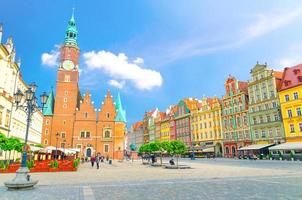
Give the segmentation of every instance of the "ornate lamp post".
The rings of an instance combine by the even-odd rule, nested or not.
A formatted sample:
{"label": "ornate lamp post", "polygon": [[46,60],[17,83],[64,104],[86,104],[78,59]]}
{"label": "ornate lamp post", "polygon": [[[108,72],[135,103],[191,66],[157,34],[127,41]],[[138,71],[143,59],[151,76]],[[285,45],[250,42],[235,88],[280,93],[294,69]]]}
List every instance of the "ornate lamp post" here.
{"label": "ornate lamp post", "polygon": [[58,131],[56,134],[56,145],[55,158],[53,159],[57,160],[58,156],[57,151],[58,141],[60,134]]}
{"label": "ornate lamp post", "polygon": [[16,171],[16,176],[13,180],[5,182],[4,185],[10,189],[16,189],[29,188],[34,186],[39,181],[35,180],[31,180],[29,173],[29,170],[26,165],[27,157],[27,143],[29,131],[31,120],[33,113],[34,113],[44,106],[46,102],[48,97],[46,93],[44,92],[40,95],[42,107],[39,107],[37,101],[35,94],[37,86],[35,83],[31,83],[28,88],[25,92],[24,94],[19,90],[14,94],[14,98],[16,106],[16,110],[19,109],[23,110],[26,113],[27,117],[27,124],[25,137],[23,151],[22,156],[22,160],[20,168]]}

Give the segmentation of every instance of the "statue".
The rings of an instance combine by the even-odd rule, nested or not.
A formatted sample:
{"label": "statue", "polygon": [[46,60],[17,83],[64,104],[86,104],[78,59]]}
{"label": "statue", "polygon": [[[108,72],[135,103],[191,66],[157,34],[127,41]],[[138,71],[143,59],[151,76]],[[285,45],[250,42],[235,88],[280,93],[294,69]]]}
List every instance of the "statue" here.
{"label": "statue", "polygon": [[137,149],[135,144],[132,143],[130,146],[130,150],[132,151],[136,151],[136,149]]}

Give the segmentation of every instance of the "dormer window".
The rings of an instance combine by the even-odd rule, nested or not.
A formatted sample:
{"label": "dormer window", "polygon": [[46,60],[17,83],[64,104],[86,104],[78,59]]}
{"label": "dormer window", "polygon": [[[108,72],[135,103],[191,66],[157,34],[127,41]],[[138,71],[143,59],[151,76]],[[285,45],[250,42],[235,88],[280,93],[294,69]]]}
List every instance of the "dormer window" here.
{"label": "dormer window", "polygon": [[284,82],[285,86],[289,86],[291,83],[291,81],[289,80],[285,80]]}
{"label": "dormer window", "polygon": [[296,69],[294,70],[293,71],[295,75],[296,75],[300,73],[300,69]]}

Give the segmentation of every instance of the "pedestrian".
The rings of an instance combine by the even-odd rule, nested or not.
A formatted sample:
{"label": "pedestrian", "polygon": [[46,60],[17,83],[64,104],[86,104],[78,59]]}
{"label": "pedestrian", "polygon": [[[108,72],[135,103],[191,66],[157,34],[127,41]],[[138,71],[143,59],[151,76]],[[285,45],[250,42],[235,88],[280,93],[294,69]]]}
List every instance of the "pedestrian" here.
{"label": "pedestrian", "polygon": [[97,169],[99,169],[100,155],[98,153],[95,159],[97,167]]}
{"label": "pedestrian", "polygon": [[94,167],[95,157],[92,156],[90,160],[91,162],[92,167]]}
{"label": "pedestrian", "polygon": [[109,156],[107,154],[106,159],[107,163],[109,160]]}

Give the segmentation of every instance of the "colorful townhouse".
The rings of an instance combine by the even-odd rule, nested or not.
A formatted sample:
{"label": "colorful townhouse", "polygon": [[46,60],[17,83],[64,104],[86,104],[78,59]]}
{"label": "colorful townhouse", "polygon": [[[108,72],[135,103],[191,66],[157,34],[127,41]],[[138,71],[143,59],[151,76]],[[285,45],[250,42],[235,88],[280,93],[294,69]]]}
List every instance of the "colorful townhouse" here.
{"label": "colorful townhouse", "polygon": [[141,121],[139,121],[133,124],[128,132],[127,137],[127,141],[126,150],[130,151],[130,147],[133,143],[136,147],[138,149],[143,143],[144,145],[144,133],[143,122]]}
{"label": "colorful townhouse", "polygon": [[160,112],[160,110],[155,117],[154,121],[155,125],[155,141],[160,141],[161,139],[161,122],[164,117],[165,117],[165,113],[164,112]]}
{"label": "colorful townhouse", "polygon": [[177,110],[174,116],[175,116],[176,134],[176,139],[182,141],[188,146],[192,148],[193,148],[191,140],[190,120],[190,116],[191,110],[193,110],[197,108],[197,104],[198,102],[197,100],[192,98],[187,98],[189,99],[184,99],[179,101],[177,108]]}
{"label": "colorful townhouse", "polygon": [[221,104],[220,100],[216,97],[212,98],[203,97],[201,101],[199,101],[196,109],[192,110],[191,115],[191,128],[193,145],[197,151],[201,150],[205,154],[211,153],[209,154],[215,154],[215,156],[222,156],[223,150],[223,136],[222,132],[221,109]]}
{"label": "colorful townhouse", "polygon": [[[281,115],[280,106],[278,95],[278,90],[280,89],[283,72],[276,71],[269,69],[266,64],[262,65],[257,63],[251,71],[251,78],[248,83],[249,105],[249,113],[248,111],[250,126],[250,130],[252,138],[254,144],[279,144],[285,142],[285,139]],[[258,145],[260,149],[261,145]],[[266,147],[264,145],[261,147]]]}
{"label": "colorful townhouse", "polygon": [[296,66],[284,69],[284,72],[282,80],[281,87],[279,91],[279,98],[281,106],[281,109],[286,140],[288,142],[302,142],[302,84],[302,64]]}
{"label": "colorful townhouse", "polygon": [[170,117],[169,113],[170,115],[170,110],[168,109],[161,120],[160,125],[160,141],[170,141]]}
{"label": "colorful townhouse", "polygon": [[155,119],[157,115],[158,111],[159,112],[157,108],[151,111],[145,113],[143,121],[144,126],[144,143],[148,143],[154,141],[155,141]]}
{"label": "colorful townhouse", "polygon": [[225,87],[226,93],[222,99],[222,117],[224,140],[224,157],[234,157],[238,155],[237,150],[240,148],[251,144],[251,137],[249,132],[248,113],[248,83],[246,82],[238,81],[234,76],[229,76],[225,83]]}
{"label": "colorful townhouse", "polygon": [[170,106],[168,114],[169,115],[170,127],[170,141],[175,140],[176,140],[177,137],[176,132],[176,124],[175,115],[178,109],[178,106],[176,105],[172,106]]}

